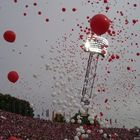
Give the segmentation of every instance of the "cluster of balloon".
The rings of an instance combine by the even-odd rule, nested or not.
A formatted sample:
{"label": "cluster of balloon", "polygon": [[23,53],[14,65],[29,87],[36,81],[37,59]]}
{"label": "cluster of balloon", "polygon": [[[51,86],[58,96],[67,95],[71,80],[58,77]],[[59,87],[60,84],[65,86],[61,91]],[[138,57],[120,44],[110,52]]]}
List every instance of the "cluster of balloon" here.
{"label": "cluster of balloon", "polygon": [[98,14],[94,16],[93,16],[90,21],[90,25],[91,29],[92,32],[98,35],[101,35],[108,31],[110,24],[111,21],[104,15],[102,14]]}
{"label": "cluster of balloon", "polygon": [[15,71],[10,71],[7,76],[8,80],[13,83],[17,82],[17,81],[19,78],[19,76],[17,72]]}
{"label": "cluster of balloon", "polygon": [[16,37],[16,36],[15,32],[11,31],[12,30],[8,30],[4,32],[6,33],[3,34],[4,39],[8,42],[13,43],[15,41]]}

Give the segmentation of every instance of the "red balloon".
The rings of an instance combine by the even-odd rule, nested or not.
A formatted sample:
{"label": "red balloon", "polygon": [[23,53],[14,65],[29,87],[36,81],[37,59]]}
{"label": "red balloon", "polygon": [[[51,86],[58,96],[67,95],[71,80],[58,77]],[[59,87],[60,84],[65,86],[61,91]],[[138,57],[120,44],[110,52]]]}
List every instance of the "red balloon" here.
{"label": "red balloon", "polygon": [[9,81],[15,83],[19,78],[19,76],[17,72],[16,71],[12,71],[8,73],[8,77],[7,75]]}
{"label": "red balloon", "polygon": [[98,15],[93,16],[91,20],[90,21],[90,25],[91,29],[95,34],[100,35],[105,34],[103,33],[107,32],[107,30],[108,30],[110,25],[110,21],[105,15],[101,14],[96,14]]}
{"label": "red balloon", "polygon": [[18,140],[16,137],[12,136],[7,139],[9,140]]}
{"label": "red balloon", "polygon": [[16,37],[16,35],[13,31],[9,30],[7,31],[3,34],[3,36],[6,41],[11,43],[15,41]]}

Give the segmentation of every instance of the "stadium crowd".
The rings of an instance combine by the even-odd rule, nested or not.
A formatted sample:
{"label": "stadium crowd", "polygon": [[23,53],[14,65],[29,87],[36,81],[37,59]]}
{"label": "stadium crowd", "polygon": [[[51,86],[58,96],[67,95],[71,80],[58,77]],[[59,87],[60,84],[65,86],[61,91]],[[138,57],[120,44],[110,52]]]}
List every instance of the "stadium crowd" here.
{"label": "stadium crowd", "polygon": [[[75,135],[76,135],[76,129],[79,125],[76,124],[60,123],[50,121],[37,118],[35,118],[27,117],[11,113],[7,112],[4,112],[0,110],[0,140],[16,140],[16,139],[8,139],[12,136],[17,138],[17,139],[18,140],[73,140]],[[140,129],[132,130],[130,130],[122,128],[97,128],[93,126],[89,126],[88,125],[84,126],[85,129],[89,129],[91,130],[91,134],[89,134],[89,136],[88,140],[132,140],[140,135]]]}

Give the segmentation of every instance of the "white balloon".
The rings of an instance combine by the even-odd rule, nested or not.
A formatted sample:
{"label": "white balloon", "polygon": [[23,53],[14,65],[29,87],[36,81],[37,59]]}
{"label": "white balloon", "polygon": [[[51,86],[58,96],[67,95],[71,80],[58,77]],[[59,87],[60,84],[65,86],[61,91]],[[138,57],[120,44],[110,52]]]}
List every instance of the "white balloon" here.
{"label": "white balloon", "polygon": [[89,109],[89,106],[88,105],[84,105],[83,107],[85,110]]}
{"label": "white balloon", "polygon": [[88,106],[89,109],[92,109],[92,105],[90,103]]}
{"label": "white balloon", "polygon": [[84,99],[88,100],[90,98],[88,97],[90,96],[86,95],[85,94]]}
{"label": "white balloon", "polygon": [[93,119],[91,122],[90,120],[90,124],[94,124],[94,123]]}
{"label": "white balloon", "polygon": [[102,122],[101,120],[100,125],[103,126],[104,124],[103,120]]}
{"label": "white balloon", "polygon": [[79,124],[82,122],[79,118],[78,121]]}
{"label": "white balloon", "polygon": [[81,132],[77,132],[76,136],[77,134],[77,136],[81,136]]}
{"label": "white balloon", "polygon": [[88,138],[89,137],[88,134],[85,134],[85,138]]}
{"label": "white balloon", "polygon": [[63,110],[67,109],[67,108],[64,104],[62,107]]}
{"label": "white balloon", "polygon": [[55,87],[59,87],[59,83],[57,81],[55,84]]}
{"label": "white balloon", "polygon": [[87,135],[83,134],[81,136],[83,139],[87,137],[85,136]]}
{"label": "white balloon", "polygon": [[63,86],[67,83],[64,81],[60,81],[60,85]]}
{"label": "white balloon", "polygon": [[104,138],[107,138],[107,134],[105,132],[103,135]]}
{"label": "white balloon", "polygon": [[70,103],[67,104],[69,105],[67,106],[72,107],[72,104]]}
{"label": "white balloon", "polygon": [[111,109],[111,106],[110,105],[106,105],[106,109],[109,110]]}
{"label": "white balloon", "polygon": [[109,124],[106,124],[106,128],[109,128]]}
{"label": "white balloon", "polygon": [[55,100],[53,100],[52,103],[55,104],[58,102]]}
{"label": "white balloon", "polygon": [[83,130],[83,126],[78,127],[81,129],[79,130]]}
{"label": "white balloon", "polygon": [[72,94],[70,97],[70,100],[73,100],[74,98]]}
{"label": "white balloon", "polygon": [[75,104],[76,104],[77,101],[73,99],[72,101],[74,105]]}
{"label": "white balloon", "polygon": [[70,119],[68,118],[66,118],[66,123],[69,123],[70,121]]}
{"label": "white balloon", "polygon": [[57,95],[56,92],[54,92],[51,94],[53,98],[54,97]]}
{"label": "white balloon", "polygon": [[92,116],[89,116],[88,119],[89,121],[93,121],[94,120]]}
{"label": "white balloon", "polygon": [[91,132],[91,130],[87,130],[87,133],[90,134]]}
{"label": "white balloon", "polygon": [[99,133],[102,134],[103,132],[102,128],[101,130],[100,128]]}
{"label": "white balloon", "polygon": [[70,95],[68,94],[65,96],[68,98],[70,98]]}
{"label": "white balloon", "polygon": [[73,106],[76,108],[78,108],[78,104],[76,103],[75,102]]}
{"label": "white balloon", "polygon": [[81,114],[85,114],[87,112],[82,108],[80,108],[80,112]]}
{"label": "white balloon", "polygon": [[70,120],[72,121],[70,122],[75,123],[75,120],[73,119]]}
{"label": "white balloon", "polygon": [[79,115],[77,115],[77,119],[81,119],[82,117]]}
{"label": "white balloon", "polygon": [[86,104],[83,102],[81,102],[81,105],[84,106]]}
{"label": "white balloon", "polygon": [[85,133],[85,130],[83,129],[82,128],[81,133]]}
{"label": "white balloon", "polygon": [[78,94],[77,96],[78,98],[82,98],[83,97],[82,94]]}
{"label": "white balloon", "polygon": [[76,128],[76,131],[79,132],[80,132],[80,128]]}
{"label": "white balloon", "polygon": [[78,108],[82,107],[81,106],[80,104],[76,103],[75,102],[75,107]]}
{"label": "white balloon", "polygon": [[65,92],[69,93],[69,89],[67,88],[66,87]]}
{"label": "white balloon", "polygon": [[78,136],[74,136],[74,140],[79,140],[79,137]]}
{"label": "white balloon", "polygon": [[89,98],[89,102],[90,102],[94,99],[91,98]]}

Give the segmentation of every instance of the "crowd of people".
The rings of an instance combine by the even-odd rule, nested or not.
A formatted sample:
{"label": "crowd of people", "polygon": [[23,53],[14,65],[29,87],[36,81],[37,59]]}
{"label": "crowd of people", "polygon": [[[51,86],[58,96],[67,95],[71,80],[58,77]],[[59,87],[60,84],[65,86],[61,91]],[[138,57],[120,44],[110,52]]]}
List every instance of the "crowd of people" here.
{"label": "crowd of people", "polygon": [[[17,140],[66,140],[73,140],[75,135],[76,135],[76,129],[78,126],[78,124],[61,123],[49,121],[50,120],[43,120],[43,119],[27,117],[11,113],[2,111],[0,109],[0,140],[8,140],[8,138],[12,136],[17,138]],[[86,129],[90,129],[91,130],[91,134],[89,134],[89,140],[132,140],[140,135],[140,129],[133,130],[130,130],[122,128],[97,128],[93,126],[86,126],[85,124],[84,128]]]}

